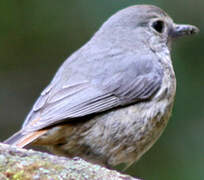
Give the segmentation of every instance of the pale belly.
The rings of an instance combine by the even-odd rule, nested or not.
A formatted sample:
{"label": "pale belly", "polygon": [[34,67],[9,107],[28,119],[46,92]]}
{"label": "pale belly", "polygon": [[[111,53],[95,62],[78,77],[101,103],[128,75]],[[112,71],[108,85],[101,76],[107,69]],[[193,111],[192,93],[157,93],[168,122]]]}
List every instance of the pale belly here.
{"label": "pale belly", "polygon": [[70,157],[78,156],[94,163],[111,166],[114,166],[121,163],[131,164],[137,160],[152,146],[162,133],[168,121],[172,107],[172,103],[162,101],[155,103],[151,101],[150,103],[141,103],[116,110],[96,116],[81,122],[73,124],[69,124],[56,127],[48,131],[48,133],[41,137],[36,142],[36,144],[47,146],[52,152]]}

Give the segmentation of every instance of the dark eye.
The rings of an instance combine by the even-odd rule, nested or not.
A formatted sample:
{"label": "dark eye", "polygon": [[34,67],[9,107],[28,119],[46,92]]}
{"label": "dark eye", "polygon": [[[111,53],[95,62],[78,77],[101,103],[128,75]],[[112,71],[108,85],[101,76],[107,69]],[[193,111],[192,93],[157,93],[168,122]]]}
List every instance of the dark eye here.
{"label": "dark eye", "polygon": [[152,26],[158,33],[162,33],[164,30],[164,22],[160,20],[156,20],[158,21],[153,22]]}

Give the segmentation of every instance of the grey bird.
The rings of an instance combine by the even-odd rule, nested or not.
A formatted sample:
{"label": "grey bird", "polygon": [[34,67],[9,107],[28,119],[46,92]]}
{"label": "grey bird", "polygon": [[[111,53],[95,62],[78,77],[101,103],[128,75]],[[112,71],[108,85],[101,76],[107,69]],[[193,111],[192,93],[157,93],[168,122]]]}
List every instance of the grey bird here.
{"label": "grey bird", "polygon": [[25,121],[20,131],[4,142],[21,147],[23,147],[29,144],[34,145],[46,146],[51,152],[65,156],[72,157],[78,156],[88,161],[106,166],[113,166],[123,163],[130,165],[141,157],[155,142],[159,138],[166,126],[172,110],[176,89],[176,80],[170,54],[172,40],[185,35],[192,35],[199,31],[197,27],[190,25],[185,25],[175,24],[171,18],[162,10],[156,6],[148,5],[136,5],[124,9],[111,16],[85,45],[71,55],[62,65],[57,72],[50,84],[44,89],[32,108]]}

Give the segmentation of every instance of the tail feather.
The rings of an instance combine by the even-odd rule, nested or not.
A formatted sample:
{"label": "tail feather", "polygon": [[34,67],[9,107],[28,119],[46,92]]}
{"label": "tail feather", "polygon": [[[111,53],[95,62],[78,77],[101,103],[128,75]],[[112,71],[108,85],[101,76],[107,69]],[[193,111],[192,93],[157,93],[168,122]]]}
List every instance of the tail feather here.
{"label": "tail feather", "polygon": [[41,136],[47,132],[46,128],[45,130],[40,130],[26,134],[24,132],[23,134],[21,130],[16,133],[6,140],[3,142],[6,144],[14,145],[19,147],[23,147],[29,144],[39,137],[40,136]]}

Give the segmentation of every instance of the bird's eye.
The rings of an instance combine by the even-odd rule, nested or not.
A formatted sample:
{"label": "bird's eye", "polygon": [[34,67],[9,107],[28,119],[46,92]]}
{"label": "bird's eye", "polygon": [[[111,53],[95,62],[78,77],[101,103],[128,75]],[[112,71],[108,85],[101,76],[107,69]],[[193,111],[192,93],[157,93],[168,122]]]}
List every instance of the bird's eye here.
{"label": "bird's eye", "polygon": [[164,22],[160,20],[157,20],[153,22],[152,26],[154,29],[155,30],[159,33],[162,33],[164,30]]}

